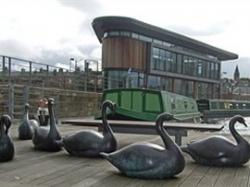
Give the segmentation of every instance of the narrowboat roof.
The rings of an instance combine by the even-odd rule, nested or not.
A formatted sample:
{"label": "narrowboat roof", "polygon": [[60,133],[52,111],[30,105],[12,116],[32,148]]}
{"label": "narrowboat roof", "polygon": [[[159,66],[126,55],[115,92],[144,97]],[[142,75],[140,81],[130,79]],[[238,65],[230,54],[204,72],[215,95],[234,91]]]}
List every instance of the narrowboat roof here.
{"label": "narrowboat roof", "polygon": [[115,30],[123,30],[132,32],[136,32],[142,34],[146,36],[165,41],[170,42],[174,44],[189,48],[203,53],[208,54],[215,56],[220,60],[228,60],[237,59],[239,55],[210,45],[191,38],[185,36],[171,31],[154,26],[132,18],[127,17],[113,16],[105,16],[103,17],[99,17],[94,19],[92,23],[93,28],[100,42],[102,42],[102,39],[105,32]]}
{"label": "narrowboat roof", "polygon": [[250,103],[250,101],[246,100],[237,100],[223,99],[198,99],[198,101],[201,100],[209,100],[211,102],[226,102],[241,103]]}
{"label": "narrowboat roof", "polygon": [[193,99],[193,98],[182,95],[175,93],[163,90],[150,89],[146,88],[115,88],[113,89],[107,89],[102,92],[105,93],[113,92],[128,91],[139,91],[154,93],[163,95],[166,94],[174,94],[174,95],[182,97],[182,98]]}
{"label": "narrowboat roof", "polygon": [[[171,93],[173,92],[169,92],[164,90],[159,90],[144,88],[116,88],[112,89],[107,89],[102,92],[105,93],[111,92],[115,92],[119,91],[117,92],[124,91],[144,91],[154,93],[164,93],[162,92],[167,93]],[[178,95],[180,94],[173,93],[173,94]],[[184,97],[186,97],[185,95]]]}

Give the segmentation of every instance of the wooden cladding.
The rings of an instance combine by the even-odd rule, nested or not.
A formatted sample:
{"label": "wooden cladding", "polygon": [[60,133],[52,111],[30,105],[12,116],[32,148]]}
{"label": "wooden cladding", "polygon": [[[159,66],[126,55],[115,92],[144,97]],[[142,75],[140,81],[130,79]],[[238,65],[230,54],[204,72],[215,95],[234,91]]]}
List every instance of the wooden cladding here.
{"label": "wooden cladding", "polygon": [[103,68],[132,68],[144,71],[146,70],[147,50],[146,43],[136,40],[129,38],[121,38],[115,37],[117,38],[106,38],[103,40],[102,51],[102,64]]}

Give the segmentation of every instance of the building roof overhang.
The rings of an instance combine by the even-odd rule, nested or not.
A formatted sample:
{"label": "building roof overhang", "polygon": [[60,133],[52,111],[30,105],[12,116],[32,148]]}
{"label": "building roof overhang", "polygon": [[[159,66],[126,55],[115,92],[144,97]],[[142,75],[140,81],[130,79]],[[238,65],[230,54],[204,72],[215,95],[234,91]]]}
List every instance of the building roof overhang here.
{"label": "building roof overhang", "polygon": [[106,16],[104,17],[100,17],[93,19],[92,26],[100,42],[102,42],[102,39],[105,32],[115,30],[122,30],[134,32],[142,34],[146,36],[165,41],[170,42],[176,45],[182,46],[188,48],[207,54],[212,55],[216,57],[220,60],[230,60],[237,59],[238,55],[210,45],[191,38],[185,36],[171,31],[154,26],[140,21],[132,18],[116,16]]}

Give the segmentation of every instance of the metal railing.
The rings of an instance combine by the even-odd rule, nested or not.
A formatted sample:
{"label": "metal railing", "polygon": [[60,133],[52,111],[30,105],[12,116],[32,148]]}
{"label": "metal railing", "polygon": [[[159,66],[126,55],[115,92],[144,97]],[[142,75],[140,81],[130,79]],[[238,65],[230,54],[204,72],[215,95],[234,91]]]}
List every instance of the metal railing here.
{"label": "metal railing", "polygon": [[[93,71],[90,69],[85,69],[85,71],[81,71],[78,67],[75,71],[70,71],[70,69],[65,68],[36,62],[18,58],[14,57],[0,55],[0,84],[14,84],[39,87],[50,88],[66,89],[73,90],[95,92],[102,92],[106,85],[107,81],[104,77],[101,71]],[[111,80],[114,82],[120,83],[121,80]]]}

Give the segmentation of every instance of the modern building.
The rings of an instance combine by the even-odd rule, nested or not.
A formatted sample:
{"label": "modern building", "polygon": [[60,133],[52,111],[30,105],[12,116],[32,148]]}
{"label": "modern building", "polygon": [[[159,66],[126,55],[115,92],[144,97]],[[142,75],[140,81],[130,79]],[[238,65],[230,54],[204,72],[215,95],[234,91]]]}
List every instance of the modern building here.
{"label": "modern building", "polygon": [[171,31],[160,28],[131,18],[110,16],[108,17],[101,17],[94,19],[92,25],[97,36],[102,46],[102,65],[104,74],[107,80],[106,88],[133,87],[141,87],[166,90],[195,98],[218,98],[220,94],[220,79],[221,61],[237,59],[238,55],[212,46],[207,44]]}

